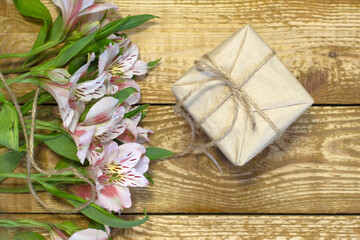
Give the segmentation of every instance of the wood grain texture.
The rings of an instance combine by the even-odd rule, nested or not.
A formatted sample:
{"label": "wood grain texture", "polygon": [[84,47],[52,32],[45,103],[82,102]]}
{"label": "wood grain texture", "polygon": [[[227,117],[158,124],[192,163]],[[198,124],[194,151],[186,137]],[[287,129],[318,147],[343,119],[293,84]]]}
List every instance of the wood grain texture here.
{"label": "wood grain texture", "polygon": [[[233,32],[246,23],[251,24],[271,47],[277,51],[279,57],[310,93],[318,104],[359,104],[360,51],[360,2],[356,0],[325,0],[320,2],[315,0],[289,0],[283,1],[271,0],[253,1],[249,0],[239,1],[205,0],[194,1],[186,0],[140,0],[134,1],[114,0],[121,7],[116,17],[147,13],[156,15],[160,18],[129,32],[130,37],[138,44],[141,50],[142,60],[149,61],[162,57],[162,62],[157,69],[149,73],[147,78],[139,81],[143,94],[142,101],[146,103],[176,103],[170,87],[186,70],[192,66],[193,61],[212,49]],[[24,51],[30,48],[41,25],[29,22],[18,14],[14,6],[6,1],[0,0],[0,53]],[[19,65],[19,59],[1,61],[1,68]],[[59,12],[49,0],[43,1],[50,10],[54,18]],[[14,88],[19,92],[25,92],[26,88]]]}
{"label": "wood grain texture", "polygon": [[[149,221],[137,227],[129,229],[118,229],[112,231],[113,240],[128,239],[257,239],[261,240],[272,239],[299,239],[303,240],[324,239],[360,239],[360,216],[279,216],[275,215],[267,216],[245,215],[205,215],[201,216],[187,215],[170,216],[168,215],[150,215]],[[56,218],[48,214],[0,214],[0,218],[13,219],[26,219],[30,218],[37,221],[50,222],[59,222],[70,220],[75,222],[82,227],[87,227],[87,221],[83,216],[77,215],[56,215]],[[140,216],[130,216],[122,215],[121,217],[132,220],[142,217]],[[7,228],[1,228],[0,232],[13,232],[15,229]],[[41,229],[31,229],[39,232],[48,237],[50,235]],[[29,230],[24,228],[24,231]]]}
{"label": "wood grain texture", "polygon": [[[150,173],[156,184],[147,188],[132,188],[133,207],[125,212],[140,213],[146,205],[149,213],[360,213],[360,138],[360,107],[313,107],[297,120],[282,136],[278,141],[287,148],[283,151],[276,145],[270,145],[249,163],[242,167],[235,167],[222,156],[217,150],[213,151],[224,171],[224,175],[220,176],[216,168],[205,156],[191,154],[184,157],[151,162]],[[174,115],[171,106],[151,106],[149,115],[143,122],[143,127],[153,129],[156,134],[151,137],[152,141],[151,145],[179,151],[185,148],[190,138],[189,128],[184,120]],[[28,194],[0,194],[0,203],[12,202],[12,204],[1,204],[0,212],[20,213],[24,211],[24,205],[28,213],[45,212]],[[41,149],[39,153],[41,161],[45,164],[55,157],[49,149]],[[48,202],[57,207],[64,207],[63,201],[58,201],[43,192],[41,196]],[[12,186],[19,181],[7,179],[1,186]],[[207,139],[203,135],[202,140]]]}

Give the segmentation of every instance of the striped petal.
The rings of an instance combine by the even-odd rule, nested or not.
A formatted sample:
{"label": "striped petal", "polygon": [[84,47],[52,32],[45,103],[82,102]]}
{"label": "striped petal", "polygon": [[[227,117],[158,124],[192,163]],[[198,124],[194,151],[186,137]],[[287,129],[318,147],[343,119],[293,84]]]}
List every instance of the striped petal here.
{"label": "striped petal", "polygon": [[94,125],[105,122],[111,119],[114,112],[119,101],[118,99],[111,97],[103,97],[103,98],[93,105],[89,111],[82,125],[88,126],[90,125]]}
{"label": "striped petal", "polygon": [[74,90],[75,94],[80,100],[85,101],[89,101],[93,99],[97,99],[105,95],[106,94],[106,90],[103,84],[107,75],[103,74],[94,80],[86,81],[76,85]]}
{"label": "striped petal", "polygon": [[118,212],[124,208],[129,208],[132,204],[130,196],[130,192],[128,188],[126,187],[121,186],[113,184],[107,184],[102,187],[103,188],[98,189],[97,193],[98,197],[98,201],[101,206],[109,210],[109,211],[113,211]]}
{"label": "striped petal", "polygon": [[119,53],[119,45],[117,44],[112,44],[110,43],[109,45],[99,57],[99,64],[98,66],[99,70],[99,74],[102,74],[105,70],[105,69],[109,67],[115,59]]}
{"label": "striped petal", "polygon": [[93,13],[95,13],[103,11],[110,9],[118,10],[118,6],[112,3],[104,3],[100,4],[95,4],[89,7],[82,11],[81,12],[78,16],[81,16]]}
{"label": "striped petal", "polygon": [[68,239],[70,240],[107,240],[109,237],[107,233],[101,230],[88,228],[89,229],[82,230],[75,233]]}

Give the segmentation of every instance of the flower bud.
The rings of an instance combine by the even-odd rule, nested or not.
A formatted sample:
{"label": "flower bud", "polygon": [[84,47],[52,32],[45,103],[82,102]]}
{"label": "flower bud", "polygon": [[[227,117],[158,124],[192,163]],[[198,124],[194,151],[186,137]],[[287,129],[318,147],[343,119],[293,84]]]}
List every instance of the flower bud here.
{"label": "flower bud", "polygon": [[71,76],[66,69],[61,68],[58,68],[48,71],[47,75],[51,81],[52,81],[59,84],[64,85],[62,84],[67,84],[69,81],[69,79]]}

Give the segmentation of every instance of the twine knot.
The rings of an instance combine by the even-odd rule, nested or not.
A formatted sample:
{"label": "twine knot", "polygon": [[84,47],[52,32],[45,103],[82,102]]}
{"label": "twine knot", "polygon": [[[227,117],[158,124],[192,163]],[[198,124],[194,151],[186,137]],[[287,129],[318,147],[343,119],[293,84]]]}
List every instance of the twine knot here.
{"label": "twine knot", "polygon": [[[242,88],[262,66],[266,64],[276,54],[273,50],[256,68],[251,74],[241,81],[239,85],[236,85],[236,81],[231,77],[231,70],[230,73],[223,70],[220,66],[216,64],[208,54],[204,55],[201,60],[195,60],[194,64],[199,71],[209,72],[214,74],[215,78],[210,78],[200,82],[180,100],[174,109],[175,114],[179,115],[187,120],[192,130],[192,139],[190,143],[184,151],[178,154],[180,156],[184,155],[192,151],[198,151],[207,155],[214,163],[222,175],[222,170],[213,155],[210,154],[206,149],[214,146],[231,132],[236,123],[239,110],[239,106],[245,111],[252,124],[252,129],[256,131],[256,123],[253,109],[267,122],[276,133],[278,139],[282,132],[272,121],[256,103]],[[202,86],[211,81],[222,81],[230,90],[227,96],[214,108],[205,116],[196,123],[184,110],[180,110],[185,101],[196,91],[200,89]],[[195,139],[195,134],[194,129],[200,126],[226,102],[230,97],[236,102],[235,113],[230,125],[222,135],[208,143],[200,145],[194,143]]]}

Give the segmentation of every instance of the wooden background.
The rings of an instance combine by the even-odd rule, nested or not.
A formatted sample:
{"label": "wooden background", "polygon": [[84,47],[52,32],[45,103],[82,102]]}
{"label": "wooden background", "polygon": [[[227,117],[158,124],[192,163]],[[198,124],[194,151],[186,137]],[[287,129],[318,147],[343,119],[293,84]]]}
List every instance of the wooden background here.
{"label": "wooden background", "polygon": [[[140,47],[142,60],[149,61],[162,57],[161,65],[139,82],[142,92],[142,102],[151,104],[150,113],[143,123],[144,127],[154,130],[156,134],[152,138],[152,145],[178,151],[184,148],[190,138],[190,130],[185,121],[173,114],[173,106],[176,101],[169,87],[192,65],[194,60],[202,56],[243,25],[249,23],[277,53],[280,58],[314,98],[315,104],[284,133],[280,140],[289,148],[283,152],[275,145],[271,145],[244,167],[234,167],[214,149],[225,174],[221,177],[214,166],[206,157],[194,155],[152,163],[150,173],[156,184],[146,189],[132,189],[133,207],[121,215],[128,219],[139,218],[145,205],[150,215],[150,220],[141,226],[114,232],[118,239],[335,239],[360,239],[360,26],[360,0],[354,0],[261,0],[196,0],[114,0],[120,7],[115,17],[147,13],[156,15],[160,18],[128,32],[133,41]],[[30,22],[19,15],[11,0],[0,0],[0,53],[23,52],[30,48],[40,28],[35,22]],[[58,215],[48,214],[27,194],[0,194],[0,218],[20,219],[25,218],[56,222],[68,219],[74,220],[85,226],[88,222],[80,215]],[[52,161],[57,158],[49,149],[41,148],[38,153],[43,162]],[[67,207],[64,203],[42,192],[42,198],[58,207]],[[21,63],[21,59],[1,60],[1,68],[14,67]],[[59,13],[50,1],[43,1],[54,17]],[[13,88],[21,95],[33,87],[21,85]],[[17,186],[22,182],[9,179],[2,184],[6,186]],[[22,166],[16,171],[25,171]]]}

